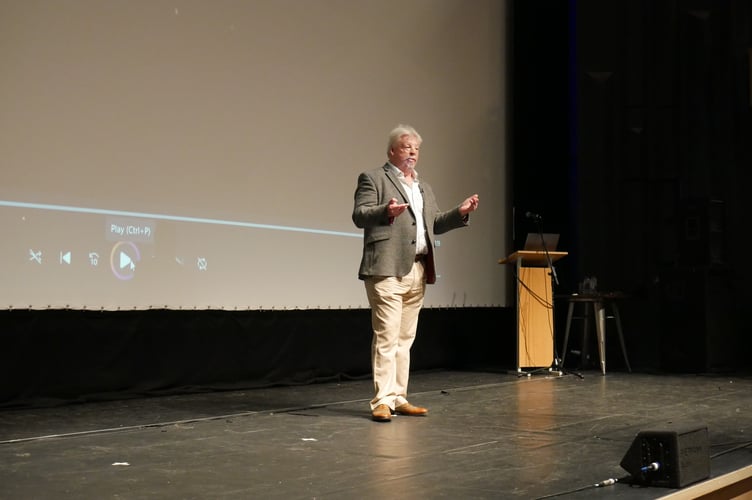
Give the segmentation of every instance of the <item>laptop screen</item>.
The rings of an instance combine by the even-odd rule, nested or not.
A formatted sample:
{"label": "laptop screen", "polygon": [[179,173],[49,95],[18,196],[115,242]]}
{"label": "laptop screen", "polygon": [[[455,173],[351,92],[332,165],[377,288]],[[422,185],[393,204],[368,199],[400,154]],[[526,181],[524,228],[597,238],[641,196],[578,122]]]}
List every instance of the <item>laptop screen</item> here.
{"label": "laptop screen", "polygon": [[555,251],[557,247],[560,235],[557,233],[528,233],[525,242],[523,250],[532,251]]}

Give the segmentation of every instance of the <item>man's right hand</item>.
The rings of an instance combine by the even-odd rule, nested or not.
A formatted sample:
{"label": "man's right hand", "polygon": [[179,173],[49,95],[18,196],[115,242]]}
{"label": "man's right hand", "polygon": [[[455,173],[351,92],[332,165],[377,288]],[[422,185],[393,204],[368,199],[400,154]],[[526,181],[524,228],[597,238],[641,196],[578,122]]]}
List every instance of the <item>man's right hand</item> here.
{"label": "man's right hand", "polygon": [[390,218],[397,217],[405,211],[409,205],[408,203],[404,203],[400,204],[396,198],[392,198],[389,202],[387,209],[387,213]]}

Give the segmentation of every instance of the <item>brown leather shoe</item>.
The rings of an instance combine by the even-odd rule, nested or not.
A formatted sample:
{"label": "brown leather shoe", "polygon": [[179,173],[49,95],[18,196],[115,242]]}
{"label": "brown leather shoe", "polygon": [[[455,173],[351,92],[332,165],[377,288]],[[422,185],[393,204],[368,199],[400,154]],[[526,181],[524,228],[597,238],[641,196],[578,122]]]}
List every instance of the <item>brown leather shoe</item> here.
{"label": "brown leather shoe", "polygon": [[372,418],[374,421],[385,422],[389,422],[391,419],[391,410],[387,404],[381,404],[372,410]]}
{"label": "brown leather shoe", "polygon": [[409,403],[404,404],[396,407],[394,412],[400,415],[417,416],[424,416],[428,413],[428,409],[426,408],[415,406]]}

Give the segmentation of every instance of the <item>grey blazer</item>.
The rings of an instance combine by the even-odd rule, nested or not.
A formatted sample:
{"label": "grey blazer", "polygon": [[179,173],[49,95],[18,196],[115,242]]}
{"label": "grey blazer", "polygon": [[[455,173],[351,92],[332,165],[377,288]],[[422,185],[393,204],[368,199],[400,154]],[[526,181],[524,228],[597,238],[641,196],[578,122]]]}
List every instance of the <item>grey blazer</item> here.
{"label": "grey blazer", "polygon": [[[401,183],[388,164],[362,173],[358,177],[357,187],[354,196],[353,222],[359,228],[364,229],[363,252],[359,270],[359,279],[375,276],[391,276],[402,277],[409,273],[415,260],[416,230],[416,222],[412,205],[402,214],[392,220],[387,216],[387,207],[390,199],[395,198],[403,203],[409,202]],[[468,225],[468,217],[460,215],[459,206],[443,212],[438,208],[434,194],[429,184],[420,179],[419,185],[424,201],[424,216],[427,241],[429,250],[425,265],[427,283],[432,284],[436,282],[436,267],[433,249],[436,235]]]}

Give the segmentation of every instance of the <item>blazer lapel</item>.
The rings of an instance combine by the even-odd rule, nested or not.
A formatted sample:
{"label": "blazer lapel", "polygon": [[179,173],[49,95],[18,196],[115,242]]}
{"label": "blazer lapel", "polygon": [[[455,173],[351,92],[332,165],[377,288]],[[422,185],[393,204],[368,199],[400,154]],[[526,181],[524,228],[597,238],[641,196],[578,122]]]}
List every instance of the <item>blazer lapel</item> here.
{"label": "blazer lapel", "polygon": [[[389,180],[395,187],[400,194],[402,199],[404,203],[409,203],[410,201],[406,194],[402,183],[397,177],[394,173],[390,165],[388,163],[383,166],[386,176]],[[407,207],[412,211],[412,206]]]}

